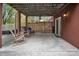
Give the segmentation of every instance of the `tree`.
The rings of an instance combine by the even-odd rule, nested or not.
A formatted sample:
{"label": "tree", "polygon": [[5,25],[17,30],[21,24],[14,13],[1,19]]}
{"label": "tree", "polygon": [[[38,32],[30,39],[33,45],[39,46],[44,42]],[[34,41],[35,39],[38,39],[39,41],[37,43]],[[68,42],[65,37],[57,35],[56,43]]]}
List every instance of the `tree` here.
{"label": "tree", "polygon": [[4,4],[3,7],[3,24],[10,23],[14,23],[15,19],[14,15],[15,17],[15,11],[12,7],[7,4]]}

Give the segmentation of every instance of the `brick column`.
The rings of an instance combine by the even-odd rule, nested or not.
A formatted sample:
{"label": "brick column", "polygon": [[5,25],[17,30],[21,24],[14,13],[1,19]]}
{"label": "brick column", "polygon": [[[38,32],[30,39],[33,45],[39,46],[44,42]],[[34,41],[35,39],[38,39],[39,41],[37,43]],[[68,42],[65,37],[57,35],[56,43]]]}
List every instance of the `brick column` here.
{"label": "brick column", "polygon": [[2,4],[0,2],[0,49],[2,46]]}

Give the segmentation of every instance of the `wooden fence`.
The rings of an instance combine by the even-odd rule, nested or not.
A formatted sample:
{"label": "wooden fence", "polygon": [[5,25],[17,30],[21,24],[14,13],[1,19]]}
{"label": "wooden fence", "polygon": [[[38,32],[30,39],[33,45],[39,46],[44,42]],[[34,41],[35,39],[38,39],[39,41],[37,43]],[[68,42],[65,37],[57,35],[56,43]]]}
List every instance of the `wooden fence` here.
{"label": "wooden fence", "polygon": [[32,28],[32,30],[34,30],[36,32],[52,32],[52,25],[51,24],[53,23],[49,22],[41,22],[37,23],[28,23],[27,26]]}

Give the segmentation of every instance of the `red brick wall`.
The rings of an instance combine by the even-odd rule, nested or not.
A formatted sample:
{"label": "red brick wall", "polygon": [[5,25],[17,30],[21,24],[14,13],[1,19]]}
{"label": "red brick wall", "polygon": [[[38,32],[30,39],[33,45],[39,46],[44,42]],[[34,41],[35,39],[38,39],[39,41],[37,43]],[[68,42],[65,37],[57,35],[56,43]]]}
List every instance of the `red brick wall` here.
{"label": "red brick wall", "polygon": [[75,47],[79,48],[79,4],[74,5],[76,4],[74,4],[68,12],[69,13],[67,17],[62,16],[62,28],[61,32],[62,38],[63,38],[67,41],[74,45]]}
{"label": "red brick wall", "polygon": [[2,46],[2,4],[0,4],[0,49]]}

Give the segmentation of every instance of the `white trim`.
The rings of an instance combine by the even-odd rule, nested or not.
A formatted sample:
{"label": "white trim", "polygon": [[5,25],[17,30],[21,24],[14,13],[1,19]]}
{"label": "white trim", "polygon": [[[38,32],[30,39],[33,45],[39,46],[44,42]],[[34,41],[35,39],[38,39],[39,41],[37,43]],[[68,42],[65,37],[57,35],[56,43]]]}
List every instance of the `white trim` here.
{"label": "white trim", "polygon": [[56,26],[58,25],[56,25],[57,17],[55,20],[55,35],[57,35],[56,30],[57,30]]}
{"label": "white trim", "polygon": [[59,17],[58,20],[58,36],[61,36],[61,17]]}
{"label": "white trim", "polygon": [[[55,35],[60,36],[61,36],[61,17],[59,17],[55,19]],[[57,22],[58,20],[58,33],[56,32],[57,30],[57,26],[56,28],[57,24],[56,25]]]}

